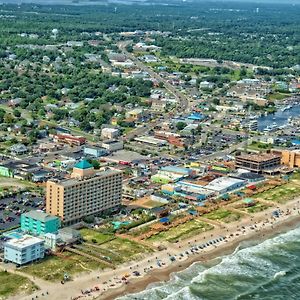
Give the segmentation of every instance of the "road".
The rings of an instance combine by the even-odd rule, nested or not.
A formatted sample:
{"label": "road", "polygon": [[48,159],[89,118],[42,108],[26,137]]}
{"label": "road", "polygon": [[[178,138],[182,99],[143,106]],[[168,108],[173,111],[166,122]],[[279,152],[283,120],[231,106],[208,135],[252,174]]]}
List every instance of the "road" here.
{"label": "road", "polygon": [[206,162],[210,161],[219,157],[220,157],[231,154],[233,152],[239,149],[241,149],[245,147],[245,143],[247,143],[247,141],[244,141],[237,144],[232,145],[229,147],[223,150],[214,152],[214,153],[207,155],[201,157],[201,161]]}
{"label": "road", "polygon": [[136,65],[138,67],[149,74],[150,76],[154,78],[159,82],[163,82],[165,88],[173,95],[174,95],[178,103],[177,111],[180,112],[184,112],[188,109],[189,103],[192,99],[180,92],[165,79],[163,78],[157,73],[137,59],[134,55],[130,53],[126,50],[126,46],[131,42],[129,41],[123,41],[118,43],[118,46],[122,53],[132,60]]}
{"label": "road", "polygon": [[[137,67],[146,72],[153,78],[154,78],[159,82],[163,83],[166,90],[174,96],[177,101],[177,113],[188,111],[189,107],[189,103],[192,99],[180,92],[165,79],[155,72],[150,68],[137,59],[133,54],[129,53],[126,49],[127,45],[130,44],[130,41],[123,41],[118,43],[118,46],[124,55],[133,61]],[[138,135],[141,135],[165,120],[169,120],[170,116],[169,114],[164,116],[164,120],[161,119],[151,123],[148,123],[146,127],[141,127],[134,130],[128,133],[126,137],[127,139],[131,139]]]}

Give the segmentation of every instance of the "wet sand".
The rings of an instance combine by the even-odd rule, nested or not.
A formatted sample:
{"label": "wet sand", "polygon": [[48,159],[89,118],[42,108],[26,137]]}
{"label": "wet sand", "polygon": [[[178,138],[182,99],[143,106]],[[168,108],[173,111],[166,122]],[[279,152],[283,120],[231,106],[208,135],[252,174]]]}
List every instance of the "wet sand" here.
{"label": "wet sand", "polygon": [[[40,290],[28,296],[23,297],[19,295],[10,297],[11,300],[32,300],[32,298],[41,298],[47,300],[51,300],[64,299],[69,300],[88,299],[115,299],[120,296],[138,292],[146,289],[148,285],[157,282],[169,281],[171,274],[185,269],[195,262],[210,262],[214,259],[231,253],[243,242],[254,244],[278,234],[292,229],[296,227],[300,224],[300,198],[296,198],[288,203],[272,207],[264,211],[251,215],[245,216],[238,221],[230,223],[221,223],[213,229],[175,243],[169,243],[166,250],[153,252],[133,260],[126,262],[115,269],[94,270],[84,273],[80,273],[64,285],[57,282],[51,282],[39,279],[29,278],[39,286]],[[273,210],[280,210],[280,216],[277,218],[272,217]],[[204,244],[207,245],[202,249],[198,247]],[[133,276],[138,271],[141,276]],[[176,260],[172,262],[171,256]],[[98,287],[97,291],[94,287]]]}
{"label": "wet sand", "polygon": [[232,241],[220,245],[216,248],[209,251],[209,253],[202,253],[191,255],[186,261],[176,261],[168,267],[163,269],[157,269],[148,274],[143,277],[131,279],[129,283],[118,288],[108,290],[105,294],[93,299],[104,299],[111,300],[124,295],[135,293],[145,290],[149,285],[158,282],[168,281],[172,273],[181,271],[187,268],[194,263],[199,262],[208,262],[221,256],[228,255],[234,252],[237,247],[243,242],[251,241],[256,244],[265,240],[273,237],[281,233],[283,233],[295,228],[300,224],[300,215],[288,217],[286,220],[282,220],[276,224],[273,225],[273,228],[267,228],[252,232],[247,235],[239,237]]}

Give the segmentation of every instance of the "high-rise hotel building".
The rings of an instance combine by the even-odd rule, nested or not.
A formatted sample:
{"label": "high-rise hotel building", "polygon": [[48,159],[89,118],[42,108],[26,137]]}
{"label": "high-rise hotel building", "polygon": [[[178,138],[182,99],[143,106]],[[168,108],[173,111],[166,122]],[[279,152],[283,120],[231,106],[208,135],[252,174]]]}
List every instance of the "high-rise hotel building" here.
{"label": "high-rise hotel building", "polygon": [[122,194],[122,172],[109,170],[98,172],[95,170],[91,164],[84,160],[75,165],[70,179],[56,180],[50,180],[47,182],[46,197],[46,212],[52,215],[59,216],[64,224],[71,224],[80,221],[84,217],[96,214],[109,209],[117,207],[121,204]]}

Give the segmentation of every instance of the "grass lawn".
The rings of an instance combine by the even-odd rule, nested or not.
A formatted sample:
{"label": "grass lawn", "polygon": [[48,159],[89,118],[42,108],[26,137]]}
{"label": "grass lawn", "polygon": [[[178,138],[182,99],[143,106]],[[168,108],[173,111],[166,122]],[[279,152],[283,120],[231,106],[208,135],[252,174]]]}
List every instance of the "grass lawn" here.
{"label": "grass lawn", "polygon": [[177,240],[181,240],[186,239],[203,232],[213,229],[213,226],[211,225],[196,219],[197,220],[192,220],[163,232],[161,232],[149,238],[148,241],[154,242],[159,241],[165,241],[174,242]]}
{"label": "grass lawn", "polygon": [[84,257],[68,252],[65,252],[62,254],[64,257],[51,256],[47,257],[39,262],[28,265],[18,269],[22,272],[41,278],[45,280],[54,281],[59,281],[63,279],[64,273],[68,273],[70,275],[74,275],[79,273],[93,270],[98,269],[102,269],[106,267],[99,263]]}
{"label": "grass lawn", "polygon": [[110,258],[112,263],[116,264],[132,260],[134,256],[138,256],[144,253],[151,252],[153,251],[149,248],[136,242],[125,239],[119,238],[112,235],[104,234],[94,230],[88,229],[82,229],[80,232],[85,240],[89,243],[93,244],[95,247],[86,245],[87,249],[92,250],[96,252],[101,256],[105,256]]}
{"label": "grass lawn", "polygon": [[263,211],[271,207],[270,205],[262,204],[264,203],[257,202],[255,205],[250,207],[246,208],[246,211],[249,213],[255,213]]}
{"label": "grass lawn", "polygon": [[294,173],[291,175],[291,180],[299,181],[298,184],[300,184],[300,172],[299,171]]}
{"label": "grass lawn", "polygon": [[132,260],[134,256],[138,257],[142,254],[152,252],[152,249],[149,248],[136,242],[125,239],[117,238],[113,240],[111,240],[111,241],[101,245],[102,248],[111,251],[109,252],[113,252],[121,257],[121,261],[123,262]]}
{"label": "grass lawn", "polygon": [[95,230],[84,228],[85,229],[81,229],[80,232],[84,240],[88,242],[95,242],[95,240],[97,244],[101,244],[109,241],[115,238],[115,235],[105,234]]}
{"label": "grass lawn", "polygon": [[261,199],[269,201],[273,201],[279,203],[285,203],[290,200],[297,196],[300,196],[300,186],[298,182],[300,182],[298,180],[294,180],[290,182],[261,193],[256,194],[251,198],[257,199]]}
{"label": "grass lawn", "polygon": [[270,93],[267,97],[268,100],[282,100],[287,98],[291,96],[292,95],[288,93],[284,93],[277,92],[273,93]]}
{"label": "grass lawn", "polygon": [[136,237],[145,233],[151,230],[149,226],[146,225],[146,226],[141,227],[137,229],[135,229],[131,231],[130,230],[130,235]]}
{"label": "grass lawn", "polygon": [[36,290],[38,289],[30,280],[25,277],[7,272],[3,271],[0,271],[0,300],[6,299],[10,296],[21,294],[30,294]]}
{"label": "grass lawn", "polygon": [[[80,250],[95,256],[97,256],[109,258],[109,262],[115,265],[126,262],[131,260],[136,259],[142,254],[153,251],[149,248],[136,242],[125,239],[117,238],[106,243],[100,245],[95,243],[93,245],[89,245],[85,244],[84,249],[80,249]],[[88,252],[92,249],[92,253]]]}
{"label": "grass lawn", "polygon": [[136,128],[132,127],[123,127],[124,131],[124,134],[128,134],[130,132],[134,129]]}
{"label": "grass lawn", "polygon": [[267,149],[271,149],[272,147],[272,145],[271,144],[267,144],[259,142],[252,142],[252,144],[248,145],[247,148],[253,150],[259,151]]}
{"label": "grass lawn", "polygon": [[225,209],[221,208],[204,215],[205,218],[212,220],[221,221],[227,223],[233,222],[239,220],[241,217],[241,215],[237,213],[229,211]]}
{"label": "grass lawn", "polygon": [[[263,211],[267,209],[272,206],[257,201],[255,204],[255,205],[248,207],[239,207],[239,205],[236,206],[235,208],[242,211],[249,213],[255,213]],[[240,203],[242,202],[238,203],[237,204],[242,204]]]}
{"label": "grass lawn", "polygon": [[0,186],[2,190],[6,189],[9,191],[17,190],[23,188],[33,188],[37,187],[31,182],[26,180],[21,180],[13,178],[8,177],[0,176]]}

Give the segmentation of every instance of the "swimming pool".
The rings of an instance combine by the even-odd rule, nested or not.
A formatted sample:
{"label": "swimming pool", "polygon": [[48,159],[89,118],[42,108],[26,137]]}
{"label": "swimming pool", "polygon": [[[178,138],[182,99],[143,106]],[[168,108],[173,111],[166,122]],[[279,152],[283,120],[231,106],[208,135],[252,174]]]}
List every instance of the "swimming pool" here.
{"label": "swimming pool", "polygon": [[116,221],[111,223],[114,225],[114,229],[120,229],[118,228],[122,225],[128,225],[132,222],[128,221],[120,222],[121,221]]}
{"label": "swimming pool", "polygon": [[3,236],[10,239],[19,239],[23,237],[23,235],[21,231],[17,230],[12,230],[14,231],[8,231],[10,232],[3,233]]}

